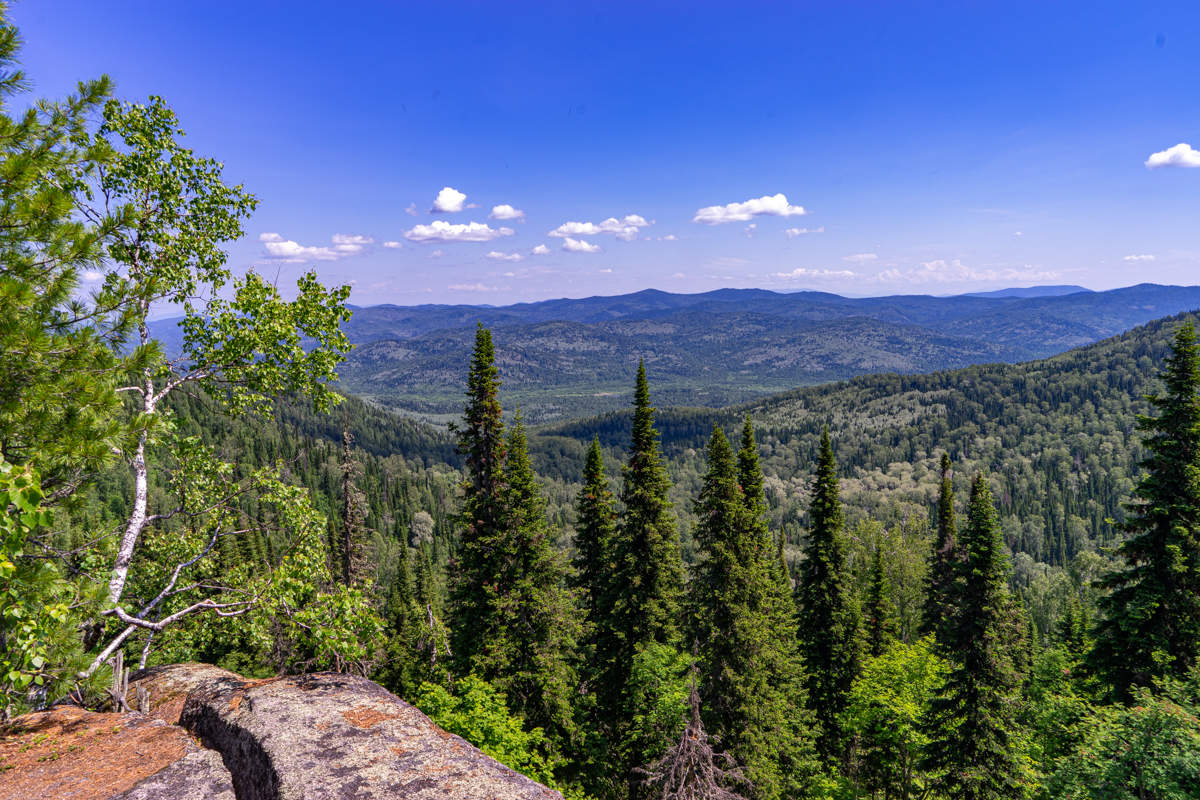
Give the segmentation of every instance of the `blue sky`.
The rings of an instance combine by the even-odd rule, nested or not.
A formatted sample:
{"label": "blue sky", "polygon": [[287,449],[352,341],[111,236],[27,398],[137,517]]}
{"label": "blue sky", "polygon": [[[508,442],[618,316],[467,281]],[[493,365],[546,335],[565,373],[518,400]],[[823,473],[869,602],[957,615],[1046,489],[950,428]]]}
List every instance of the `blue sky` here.
{"label": "blue sky", "polygon": [[1140,282],[1200,283],[1200,167],[1200,109],[1200,4],[1107,2],[572,3],[316,3],[23,0],[10,9],[27,42],[22,59],[38,96],[62,96],[80,79],[106,71],[126,100],[161,94],[178,113],[193,149],[224,161],[228,180],[243,183],[262,200],[244,240],[230,246],[232,264],[276,273],[284,283],[311,265],[329,282],[354,282],[354,303],[494,303],[639,290],[700,291],[725,286],[828,290],[845,294],[934,293],[1045,283],[1074,283],[1100,289]]}

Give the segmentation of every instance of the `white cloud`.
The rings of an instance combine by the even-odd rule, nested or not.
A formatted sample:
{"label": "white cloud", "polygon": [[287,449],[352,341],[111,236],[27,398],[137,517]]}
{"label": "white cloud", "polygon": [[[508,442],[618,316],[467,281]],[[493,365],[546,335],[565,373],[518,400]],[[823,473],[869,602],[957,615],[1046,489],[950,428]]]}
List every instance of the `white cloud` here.
{"label": "white cloud", "polygon": [[774,273],[773,277],[785,279],[818,278],[850,278],[855,277],[856,273],[848,270],[837,270],[797,268],[792,271],[784,273]]}
{"label": "white cloud", "polygon": [[474,222],[464,223],[451,223],[441,220],[436,220],[427,225],[418,224],[404,234],[406,239],[416,242],[442,241],[447,242],[488,242],[500,237],[512,235],[516,232],[512,228],[503,227],[493,229],[485,223]]}
{"label": "white cloud", "polygon": [[405,213],[409,215],[414,217],[419,215],[416,204],[411,202],[410,205],[405,209]]}
{"label": "white cloud", "polygon": [[673,234],[669,234],[658,238],[661,241],[677,241],[678,237]]}
{"label": "white cloud", "polygon": [[398,241],[386,241],[382,243],[383,248],[394,249],[399,249],[403,247],[402,243]]}
{"label": "white cloud", "polygon": [[844,261],[855,263],[863,263],[879,259],[876,253],[860,253],[843,257]]}
{"label": "white cloud", "polygon": [[83,273],[83,277],[85,281],[98,281],[104,277],[104,273],[99,271],[89,270]]}
{"label": "white cloud", "polygon": [[752,217],[766,215],[787,217],[803,215],[808,213],[803,207],[790,205],[785,194],[779,193],[774,195],[757,198],[738,203],[730,203],[723,206],[711,206],[698,209],[692,221],[708,225],[749,221]]}
{"label": "white cloud", "polygon": [[472,284],[453,284],[448,286],[447,289],[453,291],[482,292],[489,292],[502,291],[508,287],[489,286],[481,283],[474,283]]}
{"label": "white cloud", "polygon": [[524,220],[526,215],[524,211],[516,208],[508,204],[501,204],[493,207],[489,217],[498,220]]}
{"label": "white cloud", "polygon": [[430,253],[429,257],[432,259],[437,259],[443,257],[446,253],[440,249],[436,249]]}
{"label": "white cloud", "polygon": [[753,238],[757,227],[757,223],[752,223],[743,230],[744,235],[748,238]]}
{"label": "white cloud", "polygon": [[818,234],[826,232],[823,225],[815,229],[792,227],[784,230],[785,235],[790,239],[809,234]]}
{"label": "white cloud", "polygon": [[330,261],[338,259],[350,253],[338,252],[328,246],[304,246],[292,240],[288,240],[278,233],[272,232],[265,232],[260,234],[259,239],[264,245],[269,258],[287,263],[294,263],[312,260]]}
{"label": "white cloud", "polygon": [[493,260],[512,262],[519,262],[525,257],[516,252],[508,253],[493,250],[487,253],[486,257]]}
{"label": "white cloud", "polygon": [[1034,282],[1057,279],[1061,277],[1061,272],[1041,270],[1031,265],[1026,265],[1022,268],[982,269],[971,267],[962,263],[959,259],[947,260],[938,259],[933,261],[923,262],[917,267],[905,270],[889,269],[881,272],[874,277],[881,282],[938,283],[972,281],[1001,281]]}
{"label": "white cloud", "polygon": [[1134,254],[1124,256],[1123,260],[1127,262],[1148,262],[1156,260],[1156,256],[1152,254]]}
{"label": "white cloud", "polygon": [[545,255],[551,252],[549,248],[544,243],[536,246],[531,251],[533,255]]}
{"label": "white cloud", "polygon": [[599,273],[604,274],[609,274],[613,273],[613,269],[611,268],[605,268],[598,270]]}
{"label": "white cloud", "polygon": [[1200,150],[1193,149],[1190,144],[1180,143],[1165,150],[1151,154],[1144,163],[1147,168],[1152,169],[1163,167],[1184,167],[1193,168],[1200,167]]}
{"label": "white cloud", "polygon": [[446,185],[440,192],[435,199],[430,213],[455,213],[463,210],[465,200],[467,195]]}
{"label": "white cloud", "polygon": [[1021,237],[1024,235],[1023,231],[1015,231],[1012,236]]}
{"label": "white cloud", "polygon": [[674,279],[683,279],[687,277],[685,273],[680,272],[676,272],[670,276]]}
{"label": "white cloud", "polygon": [[599,223],[569,221],[564,223],[549,233],[549,236],[561,238],[583,236],[592,236],[602,234],[613,234],[616,238],[626,241],[631,241],[636,237],[639,230],[652,224],[639,215],[631,214],[619,219],[611,217]]}
{"label": "white cloud", "polygon": [[569,252],[592,253],[600,252],[601,248],[597,245],[591,244],[583,240],[578,240],[570,237],[566,237],[562,246],[562,250]]}
{"label": "white cloud", "polygon": [[336,252],[346,255],[353,255],[362,252],[365,246],[374,242],[373,238],[361,235],[343,234],[334,234],[332,240]]}

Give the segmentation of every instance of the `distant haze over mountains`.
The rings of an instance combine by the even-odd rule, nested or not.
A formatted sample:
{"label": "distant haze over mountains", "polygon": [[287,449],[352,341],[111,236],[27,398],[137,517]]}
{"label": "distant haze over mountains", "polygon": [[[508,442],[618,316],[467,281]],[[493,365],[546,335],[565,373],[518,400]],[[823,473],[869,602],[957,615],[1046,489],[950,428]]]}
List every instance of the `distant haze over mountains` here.
{"label": "distant haze over mountains", "polygon": [[[444,420],[459,413],[475,325],[480,322],[493,329],[506,409],[519,404],[532,421],[568,418],[627,406],[638,359],[645,358],[657,405],[722,406],[796,387],[881,372],[919,373],[989,362],[1014,362],[1044,357],[1115,335],[1160,317],[1200,308],[1200,288],[1142,284],[1098,293],[1076,286],[1052,286],[945,297],[918,295],[852,299],[824,292],[779,293],[760,289],[725,289],[699,294],[677,294],[652,289],[620,296],[552,300],[499,307],[455,305],[357,307],[345,330],[356,348],[341,370],[343,388],[386,407]],[[179,338],[174,324],[162,320],[155,329],[168,348]]]}

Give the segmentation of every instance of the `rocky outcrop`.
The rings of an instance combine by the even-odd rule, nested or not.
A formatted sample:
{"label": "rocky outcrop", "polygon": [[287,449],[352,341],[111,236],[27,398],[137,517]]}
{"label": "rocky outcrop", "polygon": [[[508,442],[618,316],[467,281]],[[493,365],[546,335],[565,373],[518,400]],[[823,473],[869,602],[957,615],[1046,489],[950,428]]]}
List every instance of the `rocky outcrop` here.
{"label": "rocky outcrop", "polygon": [[[146,670],[134,676],[130,687],[147,690],[151,713],[95,714],[71,707],[20,718],[0,745],[0,800],[72,798],[83,800],[200,800],[368,800],[397,798],[424,800],[562,800],[561,795],[505,767],[459,737],[441,730],[418,710],[367,679],[328,673],[252,681],[208,665],[182,664]],[[4,771],[5,758],[53,727],[57,755],[52,765],[29,759]],[[112,735],[91,740],[89,730],[105,731]],[[76,737],[76,720],[85,720],[84,733]],[[79,752],[69,748],[77,739],[84,744]]]}
{"label": "rocky outcrop", "polygon": [[62,706],[43,712],[25,715],[6,728],[0,736],[0,800],[29,800],[33,798],[85,800],[205,800],[235,800],[232,779],[219,754],[202,748],[185,730],[142,714],[92,713],[76,707]]}

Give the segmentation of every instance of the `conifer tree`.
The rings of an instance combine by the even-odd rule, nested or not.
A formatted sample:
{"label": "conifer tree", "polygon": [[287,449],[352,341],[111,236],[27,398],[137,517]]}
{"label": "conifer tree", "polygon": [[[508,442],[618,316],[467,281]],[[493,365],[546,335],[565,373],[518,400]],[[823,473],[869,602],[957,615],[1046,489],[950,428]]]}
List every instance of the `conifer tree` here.
{"label": "conifer tree", "polygon": [[1150,685],[1155,679],[1166,676],[1180,677],[1200,661],[1200,350],[1193,325],[1187,322],[1178,330],[1161,376],[1166,392],[1148,397],[1158,416],[1139,416],[1138,424],[1148,456],[1141,464],[1147,473],[1135,491],[1136,500],[1126,505],[1129,517],[1120,528],[1129,536],[1118,550],[1126,565],[1103,578],[1102,585],[1112,591],[1100,601],[1103,617],[1097,627],[1089,665],[1121,699],[1131,698],[1133,688]]}
{"label": "conifer tree", "polygon": [[877,539],[872,557],[871,572],[865,611],[865,620],[868,653],[873,657],[881,656],[894,635],[894,628],[890,595],[890,587],[884,567],[882,541]]}
{"label": "conifer tree", "polygon": [[[738,462],[720,426],[715,427],[708,449],[708,471],[695,509],[700,519],[695,534],[702,555],[689,586],[694,634],[698,643],[702,694],[710,730],[745,768],[756,798],[790,797],[804,791],[807,779],[816,771],[804,702],[794,630],[795,622],[790,593],[779,590],[776,550],[760,514],[765,510],[752,428],[742,438],[753,451],[741,453]],[[757,496],[748,497],[738,479],[742,473]]]}
{"label": "conifer tree", "polygon": [[510,433],[504,469],[512,517],[504,564],[495,584],[499,610],[504,617],[500,638],[489,647],[493,661],[477,660],[477,671],[506,694],[510,708],[531,726],[541,727],[561,743],[574,737],[571,697],[578,683],[571,661],[581,631],[573,599],[565,584],[567,571],[559,553],[554,549],[552,533],[545,518],[545,504],[530,459],[524,425],[519,412]]}
{"label": "conifer tree", "polygon": [[361,582],[366,576],[367,565],[365,550],[365,521],[366,497],[357,484],[362,468],[354,457],[352,449],[353,436],[344,424],[340,469],[342,505],[335,547],[331,553],[336,559],[334,574],[340,578],[342,583],[348,586]]}
{"label": "conifer tree", "polygon": [[945,796],[963,800],[999,800],[1026,796],[1028,777],[1020,747],[1017,710],[1019,678],[1013,666],[1013,604],[1007,588],[1009,566],[990,489],[983,475],[977,475],[972,485],[966,527],[960,538],[965,558],[959,565],[962,582],[972,589],[962,594],[947,628],[947,649],[953,664],[940,695],[933,702],[924,727],[930,740],[922,768],[933,775],[937,790]]}
{"label": "conifer tree", "polygon": [[631,669],[638,654],[655,645],[678,649],[685,620],[682,613],[683,571],[678,534],[668,495],[670,483],[658,444],[644,363],[639,363],[635,390],[631,449],[622,473],[623,481],[620,496],[623,510],[614,534],[612,549],[613,572],[611,610],[603,638],[598,637],[594,663],[600,674],[596,688],[597,714],[614,725],[603,757],[611,771],[630,781],[630,795],[638,791],[632,770],[656,755],[645,744],[626,737],[633,718],[645,715],[649,709],[632,707]]}
{"label": "conifer tree", "polygon": [[631,449],[623,474],[623,483],[620,498],[624,508],[614,546],[614,555],[621,594],[614,603],[617,628],[623,639],[627,657],[640,645],[651,642],[678,645],[681,632],[680,606],[682,597],[683,575],[678,533],[668,497],[670,482],[659,448],[644,361],[639,363],[635,388]]}
{"label": "conifer tree", "polygon": [[613,591],[613,549],[617,518],[614,503],[614,497],[609,487],[598,437],[594,437],[586,458],[583,476],[583,485],[576,501],[577,517],[575,543],[576,554],[573,564],[575,571],[573,582],[585,611],[593,643],[594,637],[603,636],[611,630],[610,619]]}
{"label": "conifer tree", "polygon": [[941,459],[941,479],[937,513],[937,534],[930,557],[922,628],[923,633],[933,634],[940,647],[946,648],[949,634],[948,629],[954,613],[954,605],[957,601],[955,582],[960,573],[959,564],[962,555],[958,545],[954,504],[954,494],[951,476],[951,460],[948,453],[943,452]]}
{"label": "conifer tree", "polygon": [[578,625],[571,597],[565,586],[565,569],[553,546],[540,491],[530,460],[524,427],[519,414],[506,442],[498,393],[499,384],[490,332],[481,325],[477,329],[475,351],[468,380],[468,398],[463,425],[458,429],[460,450],[466,455],[462,534],[454,578],[452,628],[455,660],[460,674],[475,673],[505,693],[510,709],[533,727],[541,727],[561,742],[573,736],[570,696],[576,680],[569,659],[577,641]]}
{"label": "conifer tree", "polygon": [[796,597],[799,613],[799,641],[807,671],[808,702],[816,717],[819,726],[817,752],[827,761],[838,761],[843,754],[844,743],[839,719],[846,705],[848,694],[859,667],[858,614],[847,570],[843,532],[844,517],[839,494],[836,462],[829,434],[826,428],[820,442],[817,470],[813,485],[810,509],[810,526],[796,589]]}
{"label": "conifer tree", "polygon": [[462,425],[455,427],[459,451],[464,457],[463,499],[460,517],[461,531],[458,551],[452,564],[451,615],[451,634],[455,656],[464,671],[470,671],[471,659],[484,652],[499,634],[500,621],[495,607],[498,592],[497,577],[501,571],[500,552],[509,528],[509,494],[504,468],[507,450],[499,394],[499,381],[491,332],[479,323],[476,333],[474,351],[468,378],[467,401]]}

